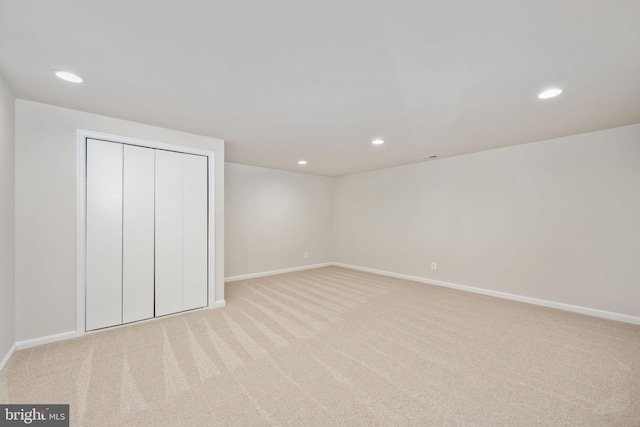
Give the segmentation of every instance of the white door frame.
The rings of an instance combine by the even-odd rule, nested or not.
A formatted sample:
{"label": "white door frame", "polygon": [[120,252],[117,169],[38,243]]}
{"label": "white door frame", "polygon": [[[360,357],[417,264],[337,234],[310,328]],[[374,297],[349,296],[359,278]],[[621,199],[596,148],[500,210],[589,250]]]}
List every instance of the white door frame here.
{"label": "white door frame", "polygon": [[77,138],[76,160],[77,170],[77,274],[76,278],[77,286],[76,294],[77,306],[77,337],[86,334],[85,315],[86,263],[86,138],[126,144],[156,149],[160,149],[204,156],[208,157],[208,174],[209,178],[208,187],[208,299],[206,308],[214,308],[224,304],[216,304],[215,285],[215,222],[214,218],[215,210],[215,196],[214,192],[215,186],[215,159],[213,151],[198,149],[189,147],[120,136],[85,130],[77,129]]}

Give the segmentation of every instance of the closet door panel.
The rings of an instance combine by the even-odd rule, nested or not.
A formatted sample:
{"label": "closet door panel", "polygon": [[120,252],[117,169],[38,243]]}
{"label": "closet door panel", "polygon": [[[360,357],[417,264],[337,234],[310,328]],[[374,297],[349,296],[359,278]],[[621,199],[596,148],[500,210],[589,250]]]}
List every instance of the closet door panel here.
{"label": "closet door panel", "polygon": [[122,324],[122,210],[123,188],[123,144],[88,139],[87,144],[86,213],[86,330],[91,330]]}
{"label": "closet door panel", "polygon": [[208,286],[207,282],[208,238],[207,220],[208,214],[208,185],[207,158],[202,156],[183,154],[183,310],[187,310],[207,306]]}
{"label": "closet door panel", "polygon": [[182,311],[183,301],[182,297],[183,277],[183,268],[182,261],[183,257],[182,236],[183,219],[182,214],[182,154],[168,151],[156,150],[156,181],[155,195],[156,199],[155,250],[156,255],[155,270],[155,309],[156,317]]}
{"label": "closet door panel", "polygon": [[123,323],[127,323],[154,317],[154,233],[155,215],[154,211],[155,197],[155,150],[148,148],[125,145],[124,150],[123,241]]}

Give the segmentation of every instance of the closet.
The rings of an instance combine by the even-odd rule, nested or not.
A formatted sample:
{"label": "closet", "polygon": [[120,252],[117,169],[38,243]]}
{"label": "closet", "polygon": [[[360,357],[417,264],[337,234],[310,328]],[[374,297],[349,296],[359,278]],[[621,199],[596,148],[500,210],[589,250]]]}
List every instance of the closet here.
{"label": "closet", "polygon": [[86,323],[87,331],[128,323],[207,306],[208,297],[208,158],[204,156],[87,138],[86,143]]}

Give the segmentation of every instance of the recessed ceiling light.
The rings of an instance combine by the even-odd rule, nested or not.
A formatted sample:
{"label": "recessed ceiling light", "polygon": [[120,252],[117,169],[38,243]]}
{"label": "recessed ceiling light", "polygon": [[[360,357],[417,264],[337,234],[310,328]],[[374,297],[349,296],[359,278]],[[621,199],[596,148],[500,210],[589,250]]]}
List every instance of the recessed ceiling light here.
{"label": "recessed ceiling light", "polygon": [[69,72],[63,71],[56,71],[55,74],[59,78],[69,82],[76,83],[82,83],[83,79],[79,76],[75,74]]}
{"label": "recessed ceiling light", "polygon": [[377,138],[379,139],[375,139],[370,142],[374,145],[380,145],[384,143],[384,140]]}
{"label": "recessed ceiling light", "polygon": [[307,163],[307,161],[303,160],[299,160],[298,163],[300,165],[306,165]]}
{"label": "recessed ceiling light", "polygon": [[554,97],[559,95],[563,92],[562,89],[556,88],[551,88],[540,93],[538,96],[539,99],[545,99]]}

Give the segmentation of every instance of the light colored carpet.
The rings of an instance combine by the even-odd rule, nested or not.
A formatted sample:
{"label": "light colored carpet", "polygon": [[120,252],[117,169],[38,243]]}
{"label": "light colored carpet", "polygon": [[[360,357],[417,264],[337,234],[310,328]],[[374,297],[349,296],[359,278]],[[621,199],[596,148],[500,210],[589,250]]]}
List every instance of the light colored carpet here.
{"label": "light colored carpet", "polygon": [[640,327],[540,307],[334,267],[318,269],[227,284],[227,308],[200,311],[85,336],[81,338],[17,352],[0,375],[0,402],[23,403],[71,403],[72,425],[101,426],[316,425],[321,426],[418,425],[531,426],[640,425]]}

